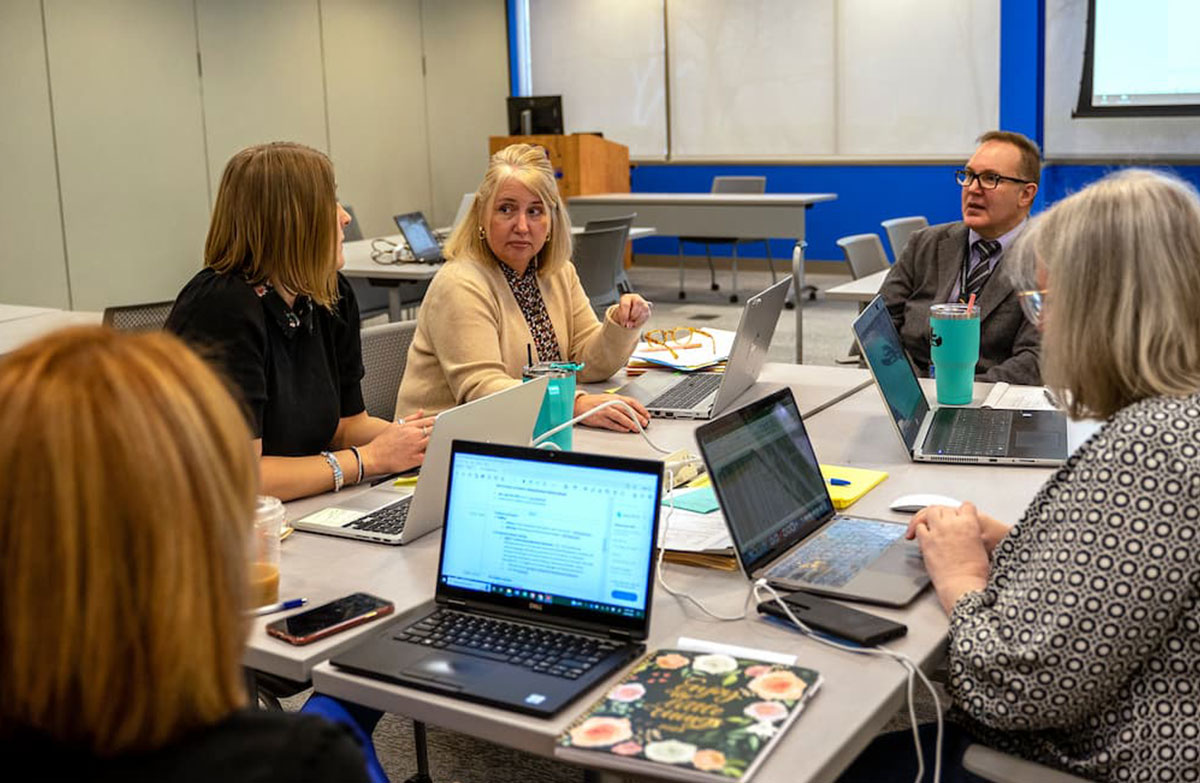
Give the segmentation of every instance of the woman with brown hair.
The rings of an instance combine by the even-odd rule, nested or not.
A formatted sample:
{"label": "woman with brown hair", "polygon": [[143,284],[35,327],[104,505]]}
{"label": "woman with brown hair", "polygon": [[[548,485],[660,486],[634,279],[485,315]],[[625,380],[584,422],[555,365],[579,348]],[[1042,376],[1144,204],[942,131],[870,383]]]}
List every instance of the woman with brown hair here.
{"label": "woman with brown hair", "polygon": [[359,315],[353,291],[338,270],[345,264],[342,252],[343,228],[351,219],[337,202],[333,168],[325,154],[300,144],[278,142],[243,149],[228,162],[222,178],[205,247],[205,266],[181,291],[165,326],[213,357],[235,383],[248,413],[260,459],[262,492],[285,500],[349,486],[370,475],[403,471],[421,464],[433,420],[417,412],[399,424],[368,416],[359,385],[363,374]]}
{"label": "woman with brown hair", "polygon": [[363,754],[342,730],[312,717],[249,711],[239,664],[246,632],[247,546],[256,490],[255,461],[244,420],[220,379],[178,339],[164,334],[130,335],[91,327],[55,333],[0,360],[0,559],[0,750],[11,769],[42,769],[41,777],[99,780],[366,780]]}
{"label": "woman with brown hair", "polygon": [[[542,362],[579,362],[585,365],[578,378],[585,382],[605,380],[625,364],[637,344],[640,328],[650,316],[650,304],[637,294],[626,294],[598,320],[571,262],[572,242],[570,220],[558,190],[554,172],[544,148],[515,143],[493,155],[468,215],[457,225],[444,248],[448,261],[431,283],[418,317],[418,325],[398,395],[398,410],[418,408],[434,413],[521,383],[522,369],[530,357]],[[621,431],[636,431],[635,414],[644,427],[650,416],[640,402],[628,397],[579,393],[575,399],[574,414],[578,416],[616,397],[633,409],[632,415],[619,405],[601,409],[581,423]]]}

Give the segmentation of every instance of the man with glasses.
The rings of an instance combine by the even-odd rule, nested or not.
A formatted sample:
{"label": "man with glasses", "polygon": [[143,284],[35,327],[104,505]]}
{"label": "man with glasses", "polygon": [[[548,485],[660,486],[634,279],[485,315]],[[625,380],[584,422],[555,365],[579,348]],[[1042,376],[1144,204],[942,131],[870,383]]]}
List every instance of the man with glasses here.
{"label": "man with glasses", "polygon": [[937,303],[968,301],[973,293],[980,312],[980,358],[975,371],[979,380],[1041,385],[1038,357],[1040,342],[1038,330],[1023,314],[1019,300],[1002,268],[1004,256],[1025,226],[1040,180],[1040,153],[1035,143],[1019,133],[993,130],[979,137],[979,145],[964,168],[954,172],[961,189],[962,221],[928,227],[912,234],[880,290],[907,352],[920,373],[928,375],[930,367],[929,305]]}

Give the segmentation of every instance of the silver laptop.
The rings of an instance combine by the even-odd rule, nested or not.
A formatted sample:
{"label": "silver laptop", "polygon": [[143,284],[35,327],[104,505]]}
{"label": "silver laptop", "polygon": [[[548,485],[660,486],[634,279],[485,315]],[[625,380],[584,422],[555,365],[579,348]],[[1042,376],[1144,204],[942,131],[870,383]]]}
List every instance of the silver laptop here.
{"label": "silver laptop", "polygon": [[1067,420],[1061,412],[1042,410],[987,409],[952,406],[930,409],[922,389],[903,349],[899,336],[881,297],[876,297],[854,322],[853,329],[861,351],[874,378],[899,438],[914,461],[977,464],[1040,465],[1052,466],[1063,463],[1068,455]]}
{"label": "silver laptop", "polygon": [[719,414],[756,382],[764,362],[791,283],[788,277],[747,300],[743,310],[724,373],[671,373],[650,370],[618,392],[630,396],[643,403],[652,416],[661,418],[708,419]]}
{"label": "silver laptop", "polygon": [[891,606],[903,606],[917,596],[929,581],[916,543],[904,540],[906,524],[836,514],[816,457],[790,389],[785,388],[698,428],[696,437],[744,573],[751,579],[766,578],[772,585]]}
{"label": "silver laptop", "polygon": [[442,412],[437,417],[428,445],[416,490],[395,487],[391,477],[375,489],[338,499],[333,505],[292,522],[295,529],[395,545],[406,544],[437,528],[442,522],[452,441],[457,438],[513,445],[529,445],[548,381],[547,377],[539,378]]}

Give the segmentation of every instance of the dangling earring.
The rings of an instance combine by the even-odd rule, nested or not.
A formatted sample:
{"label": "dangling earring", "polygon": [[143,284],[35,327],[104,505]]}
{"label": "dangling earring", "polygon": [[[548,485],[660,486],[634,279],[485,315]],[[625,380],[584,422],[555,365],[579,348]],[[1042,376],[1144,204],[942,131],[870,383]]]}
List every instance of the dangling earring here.
{"label": "dangling earring", "polygon": [[486,240],[486,232],[484,228],[480,225],[478,228],[478,235],[481,240]]}

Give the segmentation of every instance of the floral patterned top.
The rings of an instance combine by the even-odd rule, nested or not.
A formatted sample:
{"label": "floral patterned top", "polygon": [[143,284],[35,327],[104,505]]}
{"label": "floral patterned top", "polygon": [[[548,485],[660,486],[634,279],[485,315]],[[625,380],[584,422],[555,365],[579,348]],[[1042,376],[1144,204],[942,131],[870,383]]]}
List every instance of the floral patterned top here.
{"label": "floral patterned top", "polygon": [[555,362],[562,361],[562,357],[553,326],[540,290],[537,279],[538,259],[534,258],[521,277],[505,263],[497,261],[509,285],[533,336],[537,362]]}

